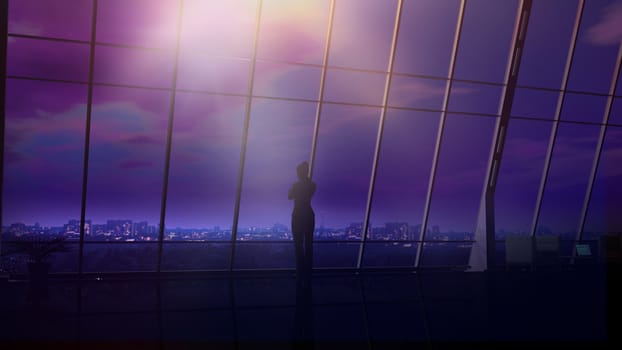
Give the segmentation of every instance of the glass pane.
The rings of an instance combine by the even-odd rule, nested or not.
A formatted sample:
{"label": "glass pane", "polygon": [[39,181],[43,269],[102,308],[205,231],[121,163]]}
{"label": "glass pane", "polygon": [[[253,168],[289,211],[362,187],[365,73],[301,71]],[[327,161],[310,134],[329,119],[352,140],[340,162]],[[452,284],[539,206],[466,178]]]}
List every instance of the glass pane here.
{"label": "glass pane", "polygon": [[[239,235],[237,239],[291,239],[290,223],[293,204],[287,197],[287,191],[296,180],[296,166],[303,161],[309,161],[315,120],[316,103],[281,101],[254,99],[251,112],[247,145],[247,150],[239,222],[240,231],[246,235]],[[317,200],[312,201],[314,208]]]}
{"label": "glass pane", "polygon": [[243,59],[232,59],[217,57],[213,57],[203,53],[193,52],[184,53],[183,50],[180,54],[177,85],[178,89],[194,90],[221,93],[247,94],[250,68],[250,61]]}
{"label": "glass pane", "polygon": [[[170,99],[169,92],[148,90],[105,87],[94,87],[93,100],[87,198],[87,218],[92,219],[94,224],[120,219],[137,222],[147,221],[149,226],[159,224],[167,122]],[[112,236],[106,240],[141,239],[138,237]],[[97,235],[94,239],[103,239]]]}
{"label": "glass pane", "polygon": [[200,240],[230,240],[240,155],[244,114],[246,99],[241,97],[217,96],[189,93],[177,93],[176,99],[172,141],[167,202],[166,224],[167,232],[164,239],[177,240],[187,239]]}
{"label": "glass pane", "polygon": [[468,265],[472,243],[463,243],[450,242],[446,243],[424,243],[420,262],[420,266],[424,267],[443,266],[464,266]]}
{"label": "glass pane", "polygon": [[526,234],[530,232],[545,159],[548,148],[552,124],[548,122],[515,119],[510,121],[506,137],[505,146],[497,180],[495,196],[495,226],[497,239],[504,239],[506,234]]}
{"label": "glass pane", "polygon": [[382,105],[384,91],[386,80],[386,74],[380,73],[372,73],[334,69],[329,69],[327,72],[325,92],[325,100],[330,101],[374,105]]}
{"label": "glass pane", "polygon": [[388,67],[388,62],[397,6],[397,2],[393,0],[378,1],[374,0],[341,0],[336,2],[331,41],[329,65],[334,66],[379,70],[386,71]]}
{"label": "glass pane", "polygon": [[293,242],[258,242],[254,243],[248,242],[237,242],[236,250],[234,259],[234,269],[279,269],[288,268],[290,269],[295,267],[294,246]]}
{"label": "glass pane", "polygon": [[[363,260],[363,267],[414,267],[417,243],[385,242],[367,242],[366,245]],[[418,231],[412,235],[418,235]]]}
{"label": "glass pane", "polygon": [[578,6],[578,0],[547,0],[545,1],[534,1],[531,10],[521,62],[518,80],[519,84],[524,85],[559,89],[561,84]]}
{"label": "glass pane", "polygon": [[137,271],[156,271],[158,249],[157,242],[149,243],[145,242],[137,243],[131,243],[125,242],[123,243],[87,243],[84,245],[83,268],[85,272],[114,272]]}
{"label": "glass pane", "polygon": [[104,46],[97,46],[95,52],[95,58],[94,81],[98,83],[105,83],[170,88],[172,83],[174,58],[172,51],[166,51],[139,49],[133,49]]}
{"label": "glass pane", "polygon": [[608,93],[611,82],[620,41],[619,34],[619,15],[622,11],[622,4],[613,0],[586,0],[571,71],[568,83],[568,90]]}
{"label": "glass pane", "polygon": [[257,62],[255,70],[254,85],[253,95],[258,96],[263,96],[287,98],[313,99],[314,100],[318,99],[320,81],[321,69],[317,67],[265,62]]}
{"label": "glass pane", "polygon": [[180,0],[162,0],[155,2],[151,0],[107,0],[98,2],[96,41],[101,42],[147,47],[156,47],[171,48],[175,46],[177,27],[178,14],[180,7]]}
{"label": "glass pane", "polygon": [[88,80],[89,64],[89,45],[22,38],[11,38],[7,47],[7,75],[32,77],[86,82]]}
{"label": "glass pane", "polygon": [[6,79],[6,103],[4,149],[3,211],[2,215],[4,238],[9,239],[36,232],[43,233],[46,237],[67,234],[63,225],[80,216],[83,158],[87,89],[85,85]]}
{"label": "glass pane", "polygon": [[442,77],[448,77],[449,66],[458,16],[460,2],[456,0],[445,1],[427,0],[410,0],[403,3],[402,13],[394,66],[394,72],[417,74]]}
{"label": "glass pane", "polygon": [[562,120],[587,122],[598,123],[602,123],[604,119],[603,118],[607,97],[581,94],[566,93],[564,101],[564,104],[560,118]]}
{"label": "glass pane", "polygon": [[306,63],[321,64],[323,59],[330,8],[330,0],[284,2],[280,0],[264,0],[262,4],[262,12],[257,56],[261,58]]}
{"label": "glass pane", "polygon": [[544,192],[540,216],[537,230],[537,234],[558,234],[564,239],[575,239],[578,223],[586,192],[589,175],[594,157],[599,130],[599,125],[588,125],[560,123],[551,161],[547,185]]}
{"label": "glass pane", "polygon": [[[316,217],[316,229],[325,227],[326,235],[340,239],[360,239],[361,231],[369,185],[372,164],[375,148],[380,110],[373,108],[333,105],[325,105],[321,117],[313,179],[317,184],[317,190],[313,201]],[[354,230],[347,231],[349,226]]]}
{"label": "glass pane", "polygon": [[609,120],[609,124],[611,124],[622,125],[622,98],[617,97],[613,99],[612,107],[610,113]]}
{"label": "glass pane", "polygon": [[511,115],[515,116],[536,118],[545,119],[553,119],[555,115],[558,102],[559,92],[553,91],[518,88],[515,91]]}
{"label": "glass pane", "polygon": [[426,240],[459,240],[472,239],[475,227],[486,174],[496,118],[448,115],[446,121],[430,209]]}
{"label": "glass pane", "polygon": [[421,229],[421,224],[427,191],[439,120],[439,113],[418,112],[401,110],[390,110],[386,117],[376,179],[370,219],[371,239],[386,240],[418,240]]}
{"label": "glass pane", "polygon": [[620,166],[622,159],[622,128],[616,127],[608,127],[607,130],[591,197],[583,235],[583,239],[593,239],[600,235],[610,233],[622,232],[622,220],[619,214],[622,210],[622,173]]}
{"label": "glass pane", "polygon": [[183,270],[224,270],[229,268],[229,258],[231,251],[231,243],[164,243],[162,250],[162,263],[161,267],[163,271],[172,270],[170,271]]}
{"label": "glass pane", "polygon": [[[314,250],[313,259],[314,259],[313,266],[315,268],[355,267],[357,263],[360,246],[361,244],[357,242],[350,243],[324,242],[315,240],[313,246],[313,252]],[[359,240],[360,238],[360,230],[359,232]]]}
{"label": "glass pane", "polygon": [[469,0],[466,5],[454,77],[457,78],[500,83],[504,81],[513,30],[516,17],[518,0],[507,1],[487,0]]}
{"label": "glass pane", "polygon": [[462,112],[499,115],[499,107],[502,90],[501,86],[455,82],[451,89],[448,110],[455,112]]}
{"label": "glass pane", "polygon": [[[8,32],[14,34],[19,34],[60,38],[79,40],[89,40],[91,35],[92,1],[76,0],[57,0],[53,1],[39,0],[13,0],[8,2],[9,4]],[[10,42],[16,38],[9,38]]]}
{"label": "glass pane", "polygon": [[236,0],[220,1],[184,0],[183,5],[182,31],[180,41],[181,55],[199,52],[208,53],[212,55],[220,55],[250,58],[252,54],[257,2],[256,0]]}
{"label": "glass pane", "polygon": [[447,80],[433,79],[414,78],[406,76],[393,75],[391,83],[389,102],[389,106],[437,110],[441,110],[447,84]]}

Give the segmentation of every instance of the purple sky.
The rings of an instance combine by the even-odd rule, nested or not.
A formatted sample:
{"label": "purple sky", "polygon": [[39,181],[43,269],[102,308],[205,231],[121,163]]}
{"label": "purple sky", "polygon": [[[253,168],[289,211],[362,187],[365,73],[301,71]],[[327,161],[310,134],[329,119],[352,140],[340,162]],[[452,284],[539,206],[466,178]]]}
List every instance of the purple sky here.
{"label": "purple sky", "polygon": [[[121,217],[156,224],[159,220],[167,126],[174,69],[175,32],[179,1],[109,0],[99,2],[96,41],[121,46],[95,45],[94,83],[144,87],[136,88],[95,85],[93,96],[87,208],[87,218],[97,222]],[[257,1],[252,0],[217,2],[184,0],[179,58],[176,100],[166,222],[169,227],[231,227],[247,98],[199,92],[248,94]],[[21,222],[59,225],[80,215],[89,54],[89,45],[10,36],[8,47],[8,75],[13,76],[74,81],[70,83],[7,79],[3,224]],[[294,165],[310,157],[317,102],[266,100],[270,97],[317,100],[322,69],[293,63],[322,64],[330,0],[289,3],[263,1],[257,55],[253,91],[248,140],[239,222],[241,226],[265,226],[278,222],[288,225],[291,206],[285,191],[295,179]],[[341,227],[363,220],[381,108],[343,105],[347,103],[382,105],[386,73],[328,69],[318,138],[314,178],[319,187],[313,202],[319,225]],[[428,222],[443,231],[473,231],[496,118],[476,115],[497,114],[502,87],[468,82],[454,82],[448,112],[470,112],[473,116],[448,113]],[[371,217],[374,228],[390,221],[421,223],[440,113],[388,109]],[[390,86],[389,106],[439,110],[442,106],[460,1],[406,0],[404,6],[394,68],[396,73],[418,74],[437,79],[395,75]],[[496,195],[498,228],[523,232],[530,227],[558,93],[519,87],[511,114],[540,120],[512,120]],[[600,126],[561,122],[551,165],[550,181],[543,198],[541,224],[562,232],[576,230]],[[397,1],[337,0],[328,65],[386,72]],[[468,0],[454,77],[492,83],[503,82],[518,1]],[[559,90],[578,0],[535,0],[518,82],[522,85]],[[569,90],[607,94],[622,33],[622,1],[587,0],[569,81]],[[9,33],[90,41],[92,2],[80,0],[44,1],[9,1]],[[622,223],[604,214],[622,210],[621,200],[606,194],[619,192],[620,176],[614,166],[622,149],[618,127],[610,126],[592,200],[595,209],[588,212],[588,228],[622,230]],[[569,93],[560,120],[601,123],[607,97]],[[622,98],[616,98],[610,122],[622,126]]]}

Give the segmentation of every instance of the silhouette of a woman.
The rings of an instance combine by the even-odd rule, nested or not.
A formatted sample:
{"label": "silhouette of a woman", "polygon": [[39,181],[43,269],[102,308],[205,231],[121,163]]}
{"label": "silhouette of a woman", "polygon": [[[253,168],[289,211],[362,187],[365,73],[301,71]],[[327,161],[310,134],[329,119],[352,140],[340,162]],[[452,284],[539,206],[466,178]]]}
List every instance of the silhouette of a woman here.
{"label": "silhouette of a woman", "polygon": [[316,188],[316,184],[308,177],[309,169],[309,165],[306,161],[296,167],[298,181],[293,184],[288,193],[288,198],[294,201],[294,207],[292,215],[292,232],[294,240],[296,253],[296,260],[297,280],[305,286],[309,286],[311,273],[313,252],[312,243],[315,224],[315,215],[310,202]]}

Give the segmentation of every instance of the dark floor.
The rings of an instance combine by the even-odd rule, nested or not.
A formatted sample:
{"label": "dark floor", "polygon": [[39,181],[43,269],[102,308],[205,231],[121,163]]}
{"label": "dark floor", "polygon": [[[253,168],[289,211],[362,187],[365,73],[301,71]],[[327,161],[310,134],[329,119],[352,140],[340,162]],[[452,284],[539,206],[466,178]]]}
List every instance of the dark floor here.
{"label": "dark floor", "polygon": [[607,300],[607,283],[611,284],[611,269],[595,266],[590,268],[543,271],[504,271],[480,273],[429,271],[413,272],[318,272],[314,275],[311,291],[297,290],[293,273],[239,273],[232,275],[179,275],[160,278],[93,276],[80,282],[74,280],[50,279],[47,291],[32,290],[26,281],[1,281],[0,289],[0,344],[4,350],[21,346],[29,348],[51,344],[59,348],[111,348],[172,349],[193,347],[200,348],[254,348],[258,343],[273,348],[292,348],[301,339],[305,345],[313,340],[312,348],[325,348],[330,345],[358,345],[367,349],[382,349],[403,344],[425,348],[470,344],[475,347],[492,342],[501,346],[517,342],[579,345],[584,348],[601,347],[617,338],[616,334],[606,332],[613,319],[612,308],[620,303]]}

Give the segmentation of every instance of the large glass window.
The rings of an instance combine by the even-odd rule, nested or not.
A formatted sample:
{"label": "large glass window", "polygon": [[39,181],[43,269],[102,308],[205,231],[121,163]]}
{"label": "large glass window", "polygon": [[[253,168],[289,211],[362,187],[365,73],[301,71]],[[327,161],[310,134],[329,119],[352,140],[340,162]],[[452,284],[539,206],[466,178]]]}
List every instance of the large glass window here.
{"label": "large glass window", "polygon": [[552,126],[552,122],[514,119],[510,121],[506,137],[504,152],[497,180],[495,195],[495,228],[498,239],[504,239],[507,234],[530,234],[533,216],[542,175],[542,170],[548,146]]}
{"label": "large glass window", "polygon": [[449,70],[449,66],[458,16],[459,0],[446,1],[424,0],[408,0],[403,3],[400,29],[396,51],[394,72],[443,77],[447,77]]}
{"label": "large glass window", "polygon": [[382,104],[383,93],[386,80],[386,74],[380,73],[373,73],[335,69],[329,69],[326,74],[326,82],[325,101],[341,102],[357,104],[374,105],[378,106]]}
{"label": "large glass window", "polygon": [[489,153],[496,119],[492,117],[482,117],[454,115],[447,116],[437,171],[431,202],[426,240],[469,240],[473,238],[482,191],[488,166]]}
{"label": "large glass window", "polygon": [[397,1],[393,0],[378,1],[374,0],[342,0],[336,1],[329,60],[329,65],[365,69],[387,71],[390,48],[397,6]]}
{"label": "large glass window", "polygon": [[282,98],[315,100],[318,97],[321,69],[317,67],[312,67],[299,65],[265,62],[257,62],[255,69],[254,91],[254,95],[259,96],[277,97]]}
{"label": "large glass window", "polygon": [[18,34],[59,38],[77,40],[89,40],[91,35],[92,1],[76,0],[58,0],[54,1],[28,0],[9,1],[9,14],[8,29],[10,34]]}
{"label": "large glass window", "polygon": [[[170,96],[170,92],[112,87],[96,87],[94,91],[91,129],[86,216],[93,221],[93,229],[87,239],[110,241],[153,240],[157,238],[155,225],[159,223],[164,169],[164,155]],[[135,227],[141,222],[147,222],[144,228]]]}
{"label": "large glass window", "polygon": [[549,0],[545,1],[534,1],[532,5],[522,58],[518,80],[519,84],[531,86],[555,89],[560,89],[565,66],[579,2],[575,0]]}
{"label": "large glass window", "polygon": [[[526,29],[517,89],[504,87],[520,0],[320,0],[316,1],[242,0],[220,1],[188,0],[9,0],[6,95],[2,238],[12,240],[29,234],[60,235],[77,244],[80,238],[80,219],[84,219],[84,271],[210,270],[294,268],[290,223],[293,203],[287,199],[287,189],[296,180],[295,166],[309,160],[317,190],[312,202],[316,215],[315,268],[356,267],[363,247],[362,267],[467,265],[488,169],[493,137],[504,92],[513,91],[513,107],[496,189],[495,212],[497,235],[529,232],[538,198],[543,198],[536,229],[539,234],[554,233],[570,239],[576,235],[610,89],[618,51],[620,2],[612,0],[534,0]],[[618,128],[622,123],[621,82],[619,78],[594,188],[588,209],[584,238],[617,230],[614,215],[622,204],[614,198]],[[52,271],[77,271],[77,250],[54,257]],[[566,92],[560,88],[576,23],[578,35]],[[538,193],[551,134],[555,141],[544,193]],[[395,52],[391,53],[398,5],[401,10]],[[564,98],[560,116],[556,115],[560,95]],[[360,246],[367,218],[366,246]],[[434,179],[429,179],[434,162],[438,161]],[[394,57],[393,72],[387,72],[390,57]],[[82,184],[85,164],[88,178],[85,189]],[[430,182],[433,186],[430,203],[426,203]],[[440,153],[434,158],[440,130]]]}
{"label": "large glass window", "polygon": [[174,57],[172,51],[167,51],[125,48],[119,47],[97,46],[95,52],[95,59],[94,82],[101,83],[165,88],[170,88],[173,74],[173,61]]}
{"label": "large glass window", "polygon": [[293,203],[287,197],[287,191],[296,180],[296,166],[303,161],[308,161],[310,157],[315,118],[316,103],[254,99],[251,112],[246,156],[245,171],[243,183],[237,240],[291,240],[290,222]]}
{"label": "large glass window", "polygon": [[284,2],[279,0],[263,0],[262,5],[262,19],[260,25],[257,58],[294,62],[317,64],[321,64],[323,57],[328,24],[330,0]]}
{"label": "large glass window", "polygon": [[[27,239],[63,235],[67,235],[70,241],[77,243],[79,239],[79,226],[83,162],[84,133],[86,121],[86,86],[76,84],[41,82],[37,81],[8,79],[6,83],[6,129],[4,155],[3,211],[2,216],[4,240]],[[77,245],[71,244],[73,253],[59,254],[52,267],[52,271],[77,271]]]}
{"label": "large glass window", "polygon": [[155,2],[148,0],[106,0],[97,2],[97,23],[96,42],[107,43],[158,48],[171,48],[175,46],[177,19],[179,11],[180,0],[162,0]]}
{"label": "large glass window", "polygon": [[25,38],[11,38],[8,44],[7,67],[7,75],[12,76],[16,76],[84,82],[88,81],[89,45]]}
{"label": "large glass window", "polygon": [[573,64],[568,81],[568,89],[576,91],[582,91],[602,93],[608,93],[613,73],[620,41],[615,28],[619,28],[617,16],[622,10],[622,5],[618,2],[611,0],[595,0],[593,1],[586,1],[573,60]]}
{"label": "large glass window", "polygon": [[411,241],[420,240],[421,226],[439,119],[439,113],[398,110],[388,110],[385,122],[370,216],[370,228],[363,261],[363,266],[413,266],[417,244]]}
{"label": "large glass window", "polygon": [[619,214],[619,209],[621,205],[622,193],[622,172],[619,165],[622,160],[622,128],[616,127],[608,127],[606,133],[602,151],[589,205],[582,238],[586,240],[594,239],[600,235],[618,233],[622,232],[622,221]]}
{"label": "large glass window", "polygon": [[374,240],[415,240],[419,239],[424,208],[439,120],[439,113],[398,110],[389,110],[385,122],[378,166],[375,183],[370,221],[371,232],[370,238]]}
{"label": "large glass window", "polygon": [[511,116],[544,119],[553,119],[556,113],[559,95],[560,93],[556,91],[531,89],[525,88],[516,88],[513,101]]}
{"label": "large glass window", "polygon": [[165,241],[186,240],[230,240],[242,138],[243,122],[246,99],[240,97],[209,95],[198,93],[177,93],[173,129],[167,203]]}
{"label": "large glass window", "polygon": [[504,79],[517,10],[518,1],[513,0],[507,1],[485,0],[469,0],[466,5],[458,54],[456,63],[455,78],[501,83]]}
{"label": "large glass window", "polygon": [[393,75],[391,83],[390,95],[388,103],[390,106],[434,110],[441,110],[446,89],[447,84],[447,80],[443,79],[434,79],[416,78],[408,76],[397,75]]}
{"label": "large glass window", "polygon": [[611,124],[621,125],[622,127],[622,98],[616,97],[613,101],[608,122]]}
{"label": "large glass window", "polygon": [[39,223],[46,226],[61,226],[69,220],[79,217],[80,207],[85,120],[86,114],[86,89],[84,85],[8,79],[7,84],[7,91],[4,184],[3,201],[11,204],[3,206],[5,212],[3,222],[23,222],[31,224]]}
{"label": "large glass window", "polygon": [[379,120],[380,110],[375,108],[336,105],[326,104],[321,117],[313,179],[318,184],[315,196],[312,203],[316,213],[316,230],[318,239],[360,239],[369,185]]}
{"label": "large glass window", "polygon": [[590,172],[595,152],[600,127],[596,125],[585,125],[565,123],[560,123],[554,147],[546,186],[543,196],[542,205],[536,234],[556,234],[565,239],[574,239],[577,232],[581,210],[583,204]]}

